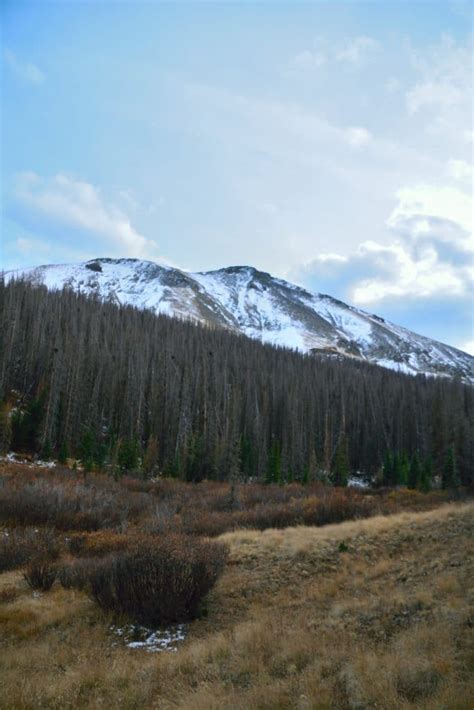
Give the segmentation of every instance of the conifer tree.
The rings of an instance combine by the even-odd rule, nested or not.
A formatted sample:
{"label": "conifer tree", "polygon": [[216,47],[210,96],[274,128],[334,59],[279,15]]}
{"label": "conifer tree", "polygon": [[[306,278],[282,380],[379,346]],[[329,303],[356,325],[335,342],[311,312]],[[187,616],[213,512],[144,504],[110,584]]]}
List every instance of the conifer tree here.
{"label": "conifer tree", "polygon": [[10,449],[12,435],[10,413],[10,408],[6,401],[0,404],[0,454],[6,454]]}
{"label": "conifer tree", "polygon": [[332,467],[331,475],[331,479],[334,485],[339,486],[346,486],[348,481],[349,473],[349,459],[347,442],[345,432],[342,430],[337,444]]}
{"label": "conifer tree", "polygon": [[384,457],[383,470],[383,485],[389,486],[394,485],[394,472],[394,458],[389,450],[387,450]]}
{"label": "conifer tree", "polygon": [[431,490],[433,473],[432,461],[431,457],[427,457],[424,462],[421,468],[421,473],[419,485],[420,490],[424,492],[428,492]]}
{"label": "conifer tree", "polygon": [[417,453],[415,452],[414,456],[413,456],[409,466],[407,484],[409,489],[415,489],[420,486],[421,472],[421,468],[419,459]]}
{"label": "conifer tree", "polygon": [[159,459],[159,452],[157,439],[153,436],[151,436],[148,441],[143,461],[143,465],[144,473],[149,476],[155,475],[158,471]]}
{"label": "conifer tree", "polygon": [[49,439],[46,439],[46,440],[43,445],[41,451],[41,458],[45,461],[50,461],[53,455],[53,451],[51,443]]}
{"label": "conifer tree", "polygon": [[307,485],[309,482],[309,466],[307,465],[304,466],[303,472],[302,481],[301,481],[303,485]]}
{"label": "conifer tree", "polygon": [[66,441],[64,439],[61,443],[58,453],[58,462],[63,465],[65,465],[69,456],[69,453]]}
{"label": "conifer tree", "polygon": [[459,479],[454,446],[450,445],[448,448],[446,453],[444,466],[442,472],[442,485],[443,489],[453,489],[459,487]]}
{"label": "conifer tree", "polygon": [[95,442],[93,433],[90,429],[86,429],[83,434],[80,442],[79,449],[79,456],[83,467],[85,471],[91,471],[94,466],[94,456]]}
{"label": "conifer tree", "polygon": [[406,486],[408,482],[409,468],[409,463],[408,458],[406,452],[403,451],[399,457],[399,472],[398,485]]}
{"label": "conifer tree", "polygon": [[277,441],[274,441],[271,446],[269,455],[268,459],[266,479],[266,483],[281,483],[281,456]]}
{"label": "conifer tree", "polygon": [[117,462],[121,472],[132,471],[138,468],[139,462],[139,447],[137,439],[125,439],[120,442],[118,451]]}
{"label": "conifer tree", "polygon": [[400,485],[403,477],[402,464],[402,460],[400,454],[396,451],[393,456],[391,483],[391,485],[396,486]]}

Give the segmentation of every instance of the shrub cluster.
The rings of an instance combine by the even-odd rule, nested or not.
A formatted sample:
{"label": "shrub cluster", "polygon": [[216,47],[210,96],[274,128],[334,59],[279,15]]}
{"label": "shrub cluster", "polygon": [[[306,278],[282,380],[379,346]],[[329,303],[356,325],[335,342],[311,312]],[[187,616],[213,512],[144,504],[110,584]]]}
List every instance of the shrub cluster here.
{"label": "shrub cluster", "polygon": [[116,481],[105,475],[90,473],[86,475],[66,469],[18,469],[0,473],[0,522],[8,526],[45,525],[70,532],[70,553],[80,556],[98,556],[122,550],[126,537],[122,533],[128,528],[138,526],[143,532],[161,535],[172,532],[196,535],[213,536],[239,528],[280,528],[296,525],[322,525],[384,513],[391,513],[406,509],[427,509],[453,497],[450,491],[434,491],[425,494],[417,491],[382,489],[366,491],[328,486],[318,482],[302,485],[295,483],[282,486],[257,483],[232,484],[206,481],[194,484],[168,479],[156,481],[126,478]]}
{"label": "shrub cluster", "polygon": [[45,592],[50,590],[57,576],[57,571],[55,566],[48,561],[43,559],[44,560],[36,560],[29,565],[23,576],[29,586],[33,589]]}
{"label": "shrub cluster", "polygon": [[41,559],[44,560],[53,560],[57,558],[60,551],[60,547],[56,538],[53,530],[45,528],[36,529],[31,527],[23,528],[20,527],[0,533],[0,572],[17,568],[22,566],[33,560]]}
{"label": "shrub cluster", "polygon": [[65,589],[75,589],[85,591],[89,590],[90,580],[96,568],[100,563],[97,559],[91,558],[81,558],[59,567],[57,576],[61,586]]}
{"label": "shrub cluster", "polygon": [[193,619],[198,612],[201,601],[214,585],[224,566],[226,550],[222,544],[202,541],[178,535],[167,535],[152,541],[138,538],[125,550],[95,562],[91,565],[88,576],[88,583],[91,596],[103,610],[126,615],[140,623],[154,626]]}
{"label": "shrub cluster", "polygon": [[116,533],[110,530],[101,530],[92,532],[87,534],[73,533],[69,539],[68,544],[69,550],[72,555],[79,557],[100,557],[124,549],[127,544],[128,538],[125,534]]}
{"label": "shrub cluster", "polygon": [[144,514],[150,504],[147,495],[130,492],[104,475],[95,475],[86,477],[72,473],[67,469],[51,471],[28,469],[2,476],[2,485],[0,489],[0,522],[19,525],[49,525],[61,530],[76,530],[91,531],[103,528],[119,527]]}

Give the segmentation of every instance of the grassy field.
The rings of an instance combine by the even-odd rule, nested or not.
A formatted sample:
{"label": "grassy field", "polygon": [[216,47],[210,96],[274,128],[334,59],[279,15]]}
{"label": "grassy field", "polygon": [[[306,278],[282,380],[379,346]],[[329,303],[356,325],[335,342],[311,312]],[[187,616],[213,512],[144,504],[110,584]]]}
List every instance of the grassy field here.
{"label": "grassy field", "polygon": [[231,531],[218,537],[230,547],[225,570],[209,597],[206,615],[188,625],[186,638],[175,653],[154,653],[125,647],[110,630],[110,621],[83,592],[63,589],[57,582],[48,594],[31,593],[19,569],[0,574],[0,707],[5,708],[188,708],[192,709],[323,708],[472,708],[474,697],[472,635],[474,620],[472,605],[474,503],[448,503],[429,511],[399,513],[319,527]]}

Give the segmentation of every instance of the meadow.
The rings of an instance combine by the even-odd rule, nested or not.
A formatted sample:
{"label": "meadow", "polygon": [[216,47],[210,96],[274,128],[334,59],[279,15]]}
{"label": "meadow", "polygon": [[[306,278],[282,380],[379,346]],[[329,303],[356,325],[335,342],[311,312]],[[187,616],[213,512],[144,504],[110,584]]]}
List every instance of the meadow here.
{"label": "meadow", "polygon": [[[4,708],[115,707],[198,708],[470,708],[472,704],[472,549],[474,504],[457,492],[454,502],[446,492],[360,491],[327,487],[320,484],[279,486],[218,483],[186,484],[170,480],[114,479],[60,468],[44,469],[5,462],[0,470],[0,509],[2,532],[0,555],[0,706]],[[89,583],[99,569],[108,583],[123,569],[143,570],[122,565],[150,563],[143,550],[168,558],[178,561],[167,577],[209,583],[192,614],[184,620],[182,638],[163,652],[148,653],[146,647],[132,647],[116,631],[137,620],[123,611],[100,604]],[[40,560],[53,575],[49,590],[33,589],[27,575]],[[153,583],[168,612],[164,626],[178,620],[162,580],[154,576]]]}

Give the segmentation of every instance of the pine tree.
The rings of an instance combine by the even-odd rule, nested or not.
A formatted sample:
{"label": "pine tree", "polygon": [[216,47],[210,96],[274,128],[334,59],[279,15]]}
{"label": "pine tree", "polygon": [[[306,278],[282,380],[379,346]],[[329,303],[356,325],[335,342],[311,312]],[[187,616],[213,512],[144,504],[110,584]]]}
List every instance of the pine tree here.
{"label": "pine tree", "polygon": [[399,457],[399,470],[398,485],[406,486],[408,482],[409,468],[409,463],[408,458],[406,452],[402,452]]}
{"label": "pine tree", "polygon": [[391,481],[391,485],[396,486],[400,485],[403,476],[402,467],[402,461],[400,456],[398,452],[395,452],[393,456],[392,472]]}
{"label": "pine tree", "polygon": [[43,445],[41,451],[41,458],[45,461],[49,461],[51,460],[53,455],[53,451],[51,443],[47,438]]}
{"label": "pine tree", "polygon": [[274,483],[281,483],[281,456],[278,444],[275,440],[272,444],[269,455],[268,460],[266,478],[265,480],[267,484]]}
{"label": "pine tree", "polygon": [[139,465],[139,445],[137,439],[125,439],[120,442],[118,451],[117,462],[120,469],[123,472],[136,470]]}
{"label": "pine tree", "polygon": [[443,489],[451,489],[459,487],[459,479],[455,454],[454,446],[450,445],[447,449],[444,466],[442,472],[442,485]]}
{"label": "pine tree", "polygon": [[6,454],[10,449],[12,434],[10,414],[10,408],[6,401],[0,404],[0,454]]}
{"label": "pine tree", "polygon": [[394,458],[388,449],[385,454],[383,465],[383,484],[387,486],[394,485]]}
{"label": "pine tree", "polygon": [[331,479],[334,485],[339,486],[346,486],[348,481],[349,473],[349,459],[347,442],[345,434],[342,430],[336,448],[331,474]]}
{"label": "pine tree", "polygon": [[79,456],[83,467],[85,471],[91,471],[94,465],[94,460],[95,442],[93,433],[90,429],[86,429],[83,434],[79,446]]}
{"label": "pine tree", "polygon": [[40,434],[44,411],[44,395],[40,396],[32,400],[24,411],[16,411],[13,416],[11,421],[12,429],[12,446],[14,450],[37,453],[39,448]]}
{"label": "pine tree", "polygon": [[157,439],[153,436],[151,436],[148,441],[148,442],[143,461],[143,468],[146,475],[151,476],[155,475],[158,471],[159,457],[159,452]]}
{"label": "pine tree", "polygon": [[431,457],[427,457],[425,460],[421,469],[421,474],[419,484],[420,491],[427,492],[431,491],[433,471],[432,461]]}
{"label": "pine tree", "polygon": [[303,470],[302,483],[303,485],[307,485],[309,482],[309,467],[310,466],[306,465]]}
{"label": "pine tree", "polygon": [[58,461],[60,464],[65,465],[69,456],[69,453],[67,444],[65,440],[64,439],[61,443],[58,453]]}
{"label": "pine tree", "polygon": [[415,453],[410,463],[408,473],[408,481],[407,479],[408,488],[413,489],[417,489],[420,485],[421,473],[421,468],[419,459],[417,454]]}
{"label": "pine tree", "polygon": [[93,458],[95,467],[99,470],[103,470],[107,459],[108,451],[108,447],[105,441],[99,441],[94,448]]}

